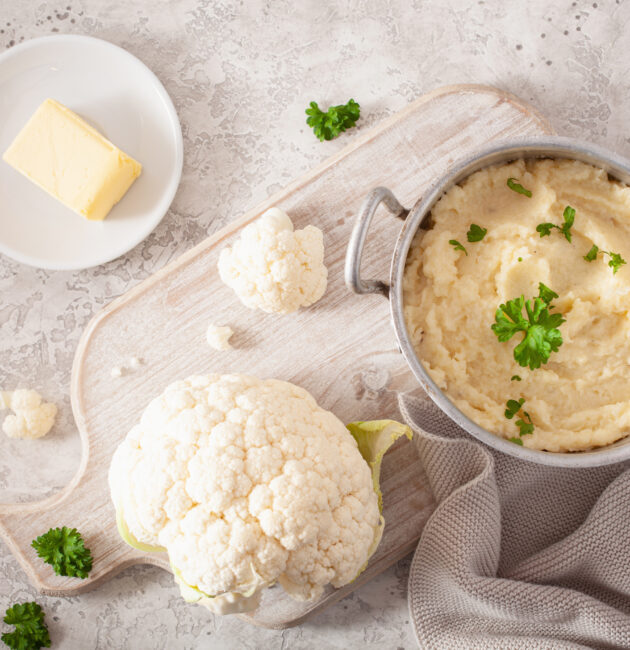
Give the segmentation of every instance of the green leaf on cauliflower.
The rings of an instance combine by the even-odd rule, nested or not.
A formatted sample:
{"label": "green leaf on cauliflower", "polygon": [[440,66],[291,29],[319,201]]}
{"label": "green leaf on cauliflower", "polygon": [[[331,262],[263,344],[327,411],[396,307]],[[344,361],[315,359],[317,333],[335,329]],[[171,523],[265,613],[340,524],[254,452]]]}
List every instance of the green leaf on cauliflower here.
{"label": "green leaf on cauliflower", "polygon": [[119,533],[122,539],[129,545],[134,548],[143,552],[166,552],[166,548],[159,546],[152,546],[139,541],[130,531],[124,519],[122,508],[118,507],[116,509],[116,520]]}
{"label": "green leaf on cauliflower", "polygon": [[253,580],[250,586],[243,592],[228,592],[215,595],[207,594],[195,586],[190,585],[183,577],[180,570],[171,563],[171,567],[176,584],[179,586],[181,595],[186,602],[200,604],[216,614],[224,615],[242,613],[253,611],[258,608],[262,590],[271,585],[260,577],[252,565]]}
{"label": "green leaf on cauliflower", "polygon": [[379,512],[382,512],[382,493],[380,489],[380,473],[382,461],[385,454],[398,439],[404,435],[411,440],[413,435],[411,428],[393,420],[355,421],[346,425],[348,429],[356,441],[361,454],[368,464],[372,472],[374,489],[378,497]]}
{"label": "green leaf on cauliflower", "polygon": [[355,580],[366,568],[370,558],[376,550],[382,538],[385,522],[382,512],[382,493],[380,487],[380,474],[382,461],[385,454],[394,443],[403,435],[411,440],[413,436],[411,428],[393,420],[355,421],[346,425],[358,445],[359,451],[371,470],[374,489],[378,499],[379,512],[381,513],[379,524],[375,532],[374,540],[368,551],[368,558],[355,577]]}

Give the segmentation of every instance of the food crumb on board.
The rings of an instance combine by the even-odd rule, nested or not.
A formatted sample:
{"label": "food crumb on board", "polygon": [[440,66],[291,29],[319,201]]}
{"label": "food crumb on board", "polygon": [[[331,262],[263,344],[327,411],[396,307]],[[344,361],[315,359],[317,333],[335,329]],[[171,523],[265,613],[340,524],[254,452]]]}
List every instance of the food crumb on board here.
{"label": "food crumb on board", "polygon": [[228,326],[219,326],[211,323],[208,327],[206,334],[206,338],[209,345],[215,350],[222,351],[232,349],[232,345],[228,341],[233,334],[233,330]]}

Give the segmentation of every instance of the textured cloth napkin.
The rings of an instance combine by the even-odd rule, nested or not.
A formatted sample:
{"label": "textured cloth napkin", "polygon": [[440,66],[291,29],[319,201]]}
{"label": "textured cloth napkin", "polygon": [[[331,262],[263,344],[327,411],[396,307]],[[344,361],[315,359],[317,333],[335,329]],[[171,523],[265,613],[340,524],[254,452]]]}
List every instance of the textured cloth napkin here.
{"label": "textured cloth napkin", "polygon": [[469,436],[427,400],[405,396],[399,398],[402,415],[415,431],[415,439],[438,505],[424,530],[411,565],[408,593],[410,613],[421,648],[454,649],[630,648],[630,462],[600,468],[568,469],[539,466],[491,450]]}

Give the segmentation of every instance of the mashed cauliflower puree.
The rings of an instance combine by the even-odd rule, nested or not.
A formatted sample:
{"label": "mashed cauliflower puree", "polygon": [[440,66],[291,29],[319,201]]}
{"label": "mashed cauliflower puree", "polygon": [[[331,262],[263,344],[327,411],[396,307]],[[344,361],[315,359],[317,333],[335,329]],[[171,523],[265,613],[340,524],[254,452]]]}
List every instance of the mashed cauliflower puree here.
{"label": "mashed cauliflower puree", "polygon": [[[408,331],[419,358],[433,379],[459,409],[484,428],[504,438],[518,437],[518,427],[504,416],[506,400],[522,398],[535,426],[534,433],[521,437],[524,447],[552,451],[573,451],[608,445],[630,433],[630,263],[614,274],[601,254],[591,263],[583,259],[595,243],[600,250],[613,251],[630,261],[630,188],[609,179],[604,171],[577,161],[544,159],[523,161],[482,169],[448,191],[432,209],[432,229],[418,231],[408,255],[403,286],[404,313]],[[500,342],[491,329],[498,306],[523,294],[527,300],[537,295],[540,281],[560,295],[552,302],[567,321],[559,327],[564,343],[538,370],[520,367],[512,354],[523,335],[518,334],[507,342]],[[576,210],[571,243],[556,229],[542,239],[535,227],[542,222],[562,223],[563,210],[568,204]],[[482,242],[468,243],[466,233],[473,222],[488,231]],[[510,176],[533,193],[531,199],[510,189],[505,183]],[[448,243],[455,238],[465,246],[468,256]],[[510,381],[515,374],[523,380]]]}

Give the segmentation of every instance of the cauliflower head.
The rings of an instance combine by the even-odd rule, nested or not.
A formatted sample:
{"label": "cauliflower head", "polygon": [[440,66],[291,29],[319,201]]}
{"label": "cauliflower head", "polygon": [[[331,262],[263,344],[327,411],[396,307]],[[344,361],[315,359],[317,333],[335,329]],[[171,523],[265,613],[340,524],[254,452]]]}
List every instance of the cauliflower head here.
{"label": "cauliflower head", "polygon": [[6,435],[12,438],[35,439],[45,436],[53,427],[58,410],[56,404],[43,402],[41,396],[37,391],[28,389],[19,389],[14,391],[0,391],[0,410],[10,409],[14,412],[5,417],[2,427]]}
{"label": "cauliflower head", "polygon": [[[198,601],[219,614],[256,609],[261,590],[277,582],[295,599],[316,599],[329,583],[337,588],[353,580],[362,570],[381,539],[383,524],[372,470],[358,447],[369,448],[369,442],[357,440],[336,416],[320,407],[306,390],[287,382],[235,374],[196,376],[169,385],[162,395],[152,401],[114,454],[108,477],[122,538],[142,550],[166,551],[185,600]],[[367,452],[379,466],[385,447],[377,441],[382,454]],[[391,434],[388,445],[409,428],[397,425],[400,429]]]}
{"label": "cauliflower head", "polygon": [[321,298],[327,287],[327,270],[323,262],[324,251],[322,230],[310,225],[301,230],[294,230],[290,217],[278,208],[270,208],[258,219],[244,228],[239,239],[232,246],[222,250],[219,257],[218,268],[222,281],[234,291],[243,304],[250,308],[258,308],[265,312],[286,314],[294,312],[303,306],[309,306]]}

